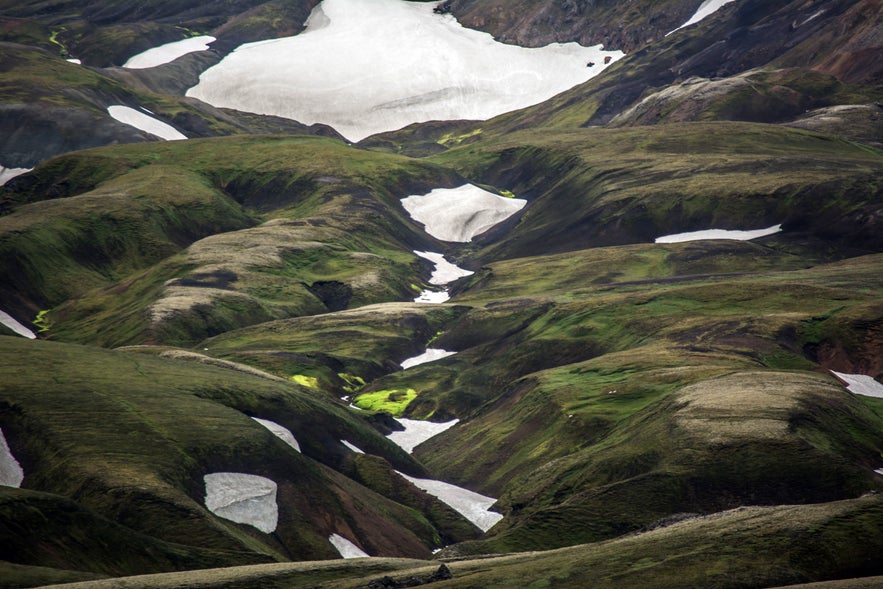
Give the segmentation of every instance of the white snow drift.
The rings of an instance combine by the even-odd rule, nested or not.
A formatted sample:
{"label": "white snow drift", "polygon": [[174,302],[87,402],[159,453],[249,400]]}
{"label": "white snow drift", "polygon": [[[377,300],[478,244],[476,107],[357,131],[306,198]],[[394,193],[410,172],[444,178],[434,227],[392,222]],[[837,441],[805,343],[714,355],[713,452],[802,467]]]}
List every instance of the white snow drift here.
{"label": "white snow drift", "polygon": [[[415,254],[434,263],[435,267],[429,281],[430,284],[439,285],[445,285],[460,278],[474,274],[474,272],[463,269],[447,261],[442,253],[428,252],[422,252],[414,250]],[[415,302],[422,303],[443,303],[450,299],[447,290],[439,291],[427,290],[422,291],[419,296],[414,299]]]}
{"label": "white snow drift", "polygon": [[428,290],[423,290],[418,297],[413,300],[417,303],[434,304],[439,304],[444,303],[450,300],[450,295],[447,290],[438,291]]}
{"label": "white snow drift", "polygon": [[4,185],[10,180],[15,177],[31,171],[31,169],[27,168],[8,168],[0,165],[0,186]]}
{"label": "white snow drift", "polygon": [[327,123],[353,142],[379,132],[398,129],[412,123],[431,120],[484,119],[538,103],[591,78],[624,55],[621,51],[603,51],[601,46],[583,47],[575,43],[549,45],[541,48],[525,48],[498,43],[488,34],[464,28],[451,16],[432,13],[436,3],[395,0],[325,0],[314,9],[301,35],[243,45],[202,75],[198,84],[186,93],[216,106],[285,117],[308,124]]}
{"label": "white snow drift", "polygon": [[364,454],[366,453],[357,446],[346,440],[341,440],[341,443],[349,449],[355,453],[360,454]]}
{"label": "white snow drift", "polygon": [[166,140],[185,140],[187,137],[168,124],[137,110],[127,106],[121,105],[112,105],[107,108],[107,112],[111,117],[120,122],[131,126]]}
{"label": "white snow drift", "polygon": [[846,374],[834,371],[831,371],[835,376],[846,384],[848,390],[854,394],[879,398],[883,398],[883,385],[872,377],[868,375],[854,374]]}
{"label": "white snow drift", "polygon": [[297,451],[301,453],[301,449],[296,439],[290,430],[281,425],[269,420],[261,419],[253,416],[252,419],[266,428]]}
{"label": "white snow drift", "polygon": [[369,555],[362,550],[351,541],[337,534],[333,534],[328,537],[329,541],[337,550],[341,557],[345,559],[370,557]]}
{"label": "white snow drift", "polygon": [[31,339],[35,339],[36,337],[35,333],[19,322],[13,317],[0,309],[0,323],[21,336]]}
{"label": "white snow drift", "polygon": [[434,496],[451,507],[470,521],[483,531],[487,531],[503,518],[501,514],[488,510],[496,501],[496,499],[447,483],[440,481],[425,479],[414,478],[397,471],[399,475],[411,482],[419,488]]}
{"label": "white snow drift", "polygon": [[15,458],[11,452],[1,428],[0,428],[0,485],[5,486],[20,487],[24,477],[24,473],[20,464]]}
{"label": "white snow drift", "polygon": [[449,422],[439,423],[401,418],[396,420],[405,428],[404,431],[397,431],[393,432],[387,436],[391,441],[398,445],[408,453],[411,454],[416,446],[456,425],[459,420],[455,419]]}
{"label": "white snow drift", "polygon": [[453,189],[436,189],[425,195],[411,195],[401,200],[403,207],[415,221],[424,224],[426,232],[439,240],[454,242],[470,242],[473,238],[515,214],[527,204],[526,200],[499,196],[471,184],[467,184]]}
{"label": "white snow drift", "polygon": [[703,240],[731,240],[746,241],[778,233],[782,230],[781,223],[764,229],[743,231],[739,230],[731,230],[713,229],[669,235],[656,238],[654,243],[674,243]]}
{"label": "white snow drift", "polygon": [[217,39],[210,36],[198,36],[183,40],[169,43],[150,49],[129,58],[121,67],[131,69],[146,69],[169,63],[189,53],[207,50],[210,44]]}
{"label": "white snow drift", "polygon": [[671,34],[681,29],[697,23],[719,10],[721,7],[735,0],[704,0],[695,13],[683,24],[679,27],[668,33],[666,36]]}
{"label": "white snow drift", "polygon": [[439,360],[446,357],[456,354],[456,352],[448,351],[436,348],[427,348],[422,354],[403,360],[400,364],[403,370],[427,363]]}
{"label": "white snow drift", "polygon": [[278,508],[276,500],[277,486],[274,481],[261,476],[239,473],[222,472],[204,475],[206,493],[205,502],[207,509],[218,516],[235,522],[250,525],[265,533],[270,533],[276,530],[278,519]]}

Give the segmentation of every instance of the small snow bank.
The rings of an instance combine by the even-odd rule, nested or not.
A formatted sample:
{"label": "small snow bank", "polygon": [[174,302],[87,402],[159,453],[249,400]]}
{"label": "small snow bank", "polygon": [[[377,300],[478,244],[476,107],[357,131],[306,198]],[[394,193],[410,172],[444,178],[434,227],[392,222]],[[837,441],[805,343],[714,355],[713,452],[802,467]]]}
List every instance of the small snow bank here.
{"label": "small snow bank", "polygon": [[883,468],[878,468],[880,469],[875,469],[875,471],[874,472],[878,474],[883,475]]}
{"label": "small snow bank", "polygon": [[840,373],[832,370],[831,372],[846,385],[847,389],[854,394],[872,397],[883,398],[883,385],[872,377],[868,375]]}
{"label": "small snow bank", "polygon": [[290,430],[272,421],[253,417],[252,419],[266,428],[286,443],[300,453],[301,449],[297,441]]}
{"label": "small snow bank", "polygon": [[432,252],[423,252],[414,250],[414,254],[435,264],[435,267],[429,281],[430,284],[437,285],[445,285],[460,278],[473,275],[474,271],[465,270],[446,260],[443,254]]}
{"label": "small snow bank", "polygon": [[347,559],[369,557],[369,555],[362,550],[351,541],[335,533],[330,535],[328,539],[338,552],[342,558]]}
{"label": "small snow bank", "polygon": [[393,432],[387,436],[391,441],[398,445],[408,453],[412,453],[415,447],[429,439],[453,427],[459,420],[455,419],[451,421],[442,423],[437,423],[433,422],[401,418],[396,420],[405,428],[404,431],[399,431]]}
{"label": "small snow bank", "polygon": [[0,323],[19,335],[31,339],[36,339],[36,334],[7,313],[1,310],[0,311]]}
{"label": "small snow bank", "polygon": [[365,454],[365,452],[355,445],[346,440],[340,440],[342,444],[348,448],[355,453],[360,454]]}
{"label": "small snow bank", "polygon": [[403,370],[434,361],[456,354],[456,352],[448,351],[436,348],[427,348],[425,352],[419,355],[403,360],[400,364]]}
{"label": "small snow bank", "polygon": [[450,300],[450,295],[447,290],[438,291],[428,290],[423,290],[413,301],[417,303],[432,304],[439,304],[444,303]]}
{"label": "small snow bank", "polygon": [[146,69],[169,63],[187,54],[209,49],[209,44],[215,41],[216,37],[208,36],[199,36],[169,43],[146,50],[129,58],[121,67],[129,69]]}
{"label": "small snow bank", "polygon": [[80,59],[76,58],[69,58],[65,60],[68,62],[77,65],[82,65],[82,61]]}
{"label": "small snow bank", "polygon": [[188,138],[173,127],[157,119],[130,107],[119,105],[112,105],[107,108],[107,112],[111,117],[120,122],[131,126],[166,140],[186,140]]}
{"label": "small snow bank", "polygon": [[28,172],[32,170],[31,168],[8,168],[0,165],[0,186],[4,185],[13,178]]}
{"label": "small snow bank", "polygon": [[441,481],[414,478],[397,471],[399,475],[412,483],[419,488],[441,500],[466,518],[483,531],[487,531],[504,517],[500,514],[488,510],[496,501],[496,499]]}
{"label": "small snow bank", "polygon": [[684,24],[665,35],[667,36],[679,30],[699,22],[717,11],[722,7],[727,4],[735,0],[704,0],[695,13]]}
{"label": "small snow bank", "polygon": [[525,199],[507,198],[496,195],[471,184],[467,184],[453,189],[436,189],[425,195],[412,195],[401,199],[402,205],[414,220],[424,225],[427,233],[440,240],[464,243],[510,217],[522,209],[527,203]]}
{"label": "small snow bank", "polygon": [[217,516],[238,523],[250,525],[265,533],[272,533],[276,529],[278,521],[278,508],[276,500],[277,486],[274,481],[261,476],[238,473],[223,472],[204,475],[206,493],[205,500],[206,508]]}
{"label": "small snow bank", "polygon": [[770,235],[781,232],[782,228],[781,224],[779,224],[763,229],[742,231],[740,230],[729,230],[713,229],[662,236],[655,239],[655,243],[674,243],[703,240],[731,240],[746,241]]}
{"label": "small snow bank", "polygon": [[601,45],[586,48],[576,43],[554,44],[539,48],[527,48],[496,42],[490,34],[462,27],[452,16],[433,13],[437,2],[403,2],[399,0],[324,0],[315,7],[301,35],[242,45],[200,76],[199,83],[186,93],[215,106],[295,119],[305,124],[328,123],[352,142],[376,133],[398,129],[413,123],[432,120],[485,120],[503,113],[538,104],[597,75],[625,55],[620,51],[604,51]]}
{"label": "small snow bank", "polygon": [[24,478],[24,473],[20,464],[15,458],[11,452],[1,428],[0,428],[0,485],[19,488]]}

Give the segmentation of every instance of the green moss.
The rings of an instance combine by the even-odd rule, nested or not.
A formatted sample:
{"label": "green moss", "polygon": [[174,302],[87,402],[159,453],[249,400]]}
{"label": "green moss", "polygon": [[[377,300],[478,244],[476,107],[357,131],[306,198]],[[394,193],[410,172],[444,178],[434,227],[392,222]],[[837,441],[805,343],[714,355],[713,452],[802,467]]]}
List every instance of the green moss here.
{"label": "green moss", "polygon": [[319,388],[319,382],[317,377],[300,374],[295,374],[290,377],[290,380],[302,386],[315,389]]}
{"label": "green moss", "polygon": [[416,390],[410,388],[404,389],[384,390],[360,394],[352,402],[361,409],[388,413],[395,417],[399,417],[403,414],[409,403],[415,399],[418,395]]}

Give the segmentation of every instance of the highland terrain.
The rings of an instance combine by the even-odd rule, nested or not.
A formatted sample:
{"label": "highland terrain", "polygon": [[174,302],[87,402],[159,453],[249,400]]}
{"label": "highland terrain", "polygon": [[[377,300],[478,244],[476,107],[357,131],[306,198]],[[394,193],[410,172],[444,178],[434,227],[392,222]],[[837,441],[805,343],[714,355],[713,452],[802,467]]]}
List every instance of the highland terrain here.
{"label": "highland terrain", "polygon": [[874,587],[883,583],[883,30],[881,0],[638,0],[449,0],[427,3],[402,0],[0,1],[0,587],[375,587]]}

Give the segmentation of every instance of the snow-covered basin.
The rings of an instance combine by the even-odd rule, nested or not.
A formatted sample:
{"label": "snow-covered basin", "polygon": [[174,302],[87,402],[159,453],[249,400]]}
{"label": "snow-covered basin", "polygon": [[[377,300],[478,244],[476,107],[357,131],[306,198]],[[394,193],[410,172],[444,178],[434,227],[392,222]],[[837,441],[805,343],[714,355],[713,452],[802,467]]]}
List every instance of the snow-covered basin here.
{"label": "snow-covered basin", "polygon": [[123,123],[166,140],[184,140],[188,138],[170,125],[151,116],[145,113],[124,105],[111,105],[107,109],[109,115],[116,120]]}
{"label": "snow-covered basin", "polygon": [[526,200],[499,196],[471,184],[467,184],[453,189],[437,188],[425,195],[412,195],[401,199],[402,205],[412,218],[425,226],[425,231],[439,240],[453,242],[469,242],[476,236],[514,215],[526,205]]}
{"label": "snow-covered basin", "polygon": [[0,324],[2,324],[14,332],[22,336],[31,339],[36,339],[36,334],[18,321],[13,317],[0,309]]}
{"label": "snow-covered basin", "polygon": [[268,534],[276,530],[278,519],[278,506],[276,501],[277,487],[275,482],[267,478],[256,475],[227,472],[205,474],[204,479],[206,492],[205,505],[215,515],[235,522],[250,525]]}
{"label": "snow-covered basin", "polygon": [[659,237],[655,239],[655,243],[674,243],[703,240],[731,240],[746,241],[778,233],[782,230],[781,223],[767,228],[754,230],[732,230],[712,229],[668,235]]}
{"label": "snow-covered basin", "polygon": [[624,55],[621,51],[602,51],[602,46],[584,47],[572,42],[531,49],[496,42],[491,35],[462,27],[453,16],[433,13],[437,2],[410,2],[402,0],[325,0],[313,10],[301,35],[243,45],[201,75],[199,83],[186,93],[216,106],[290,118],[308,124],[327,123],[353,142],[376,133],[398,129],[412,123],[431,120],[484,119],[538,103],[592,78]]}
{"label": "snow-covered basin", "polygon": [[868,375],[856,374],[847,374],[834,371],[831,371],[836,377],[846,384],[848,390],[855,394],[872,397],[883,398],[883,385],[872,377]]}
{"label": "snow-covered basin", "polygon": [[397,431],[393,432],[387,436],[390,440],[398,445],[408,453],[411,454],[416,446],[456,425],[459,420],[455,419],[448,422],[439,423],[401,418],[396,420],[404,427],[404,431]]}
{"label": "snow-covered basin", "polygon": [[434,496],[451,507],[478,527],[483,531],[487,531],[503,518],[501,514],[488,510],[497,500],[446,482],[412,477],[397,471],[400,475],[421,489]]}
{"label": "snow-covered basin", "polygon": [[400,364],[403,370],[427,363],[436,361],[455,354],[457,353],[438,348],[427,348],[422,354],[403,360]]}
{"label": "snow-covered basin", "polygon": [[5,486],[20,487],[24,477],[24,473],[20,464],[13,455],[8,445],[1,428],[0,430],[0,485]]}
{"label": "snow-covered basin", "polygon": [[296,439],[290,430],[279,424],[272,421],[255,417],[252,417],[252,419],[266,428],[286,443],[300,453],[301,449]]}
{"label": "snow-covered basin", "polygon": [[328,539],[331,544],[336,548],[342,558],[347,559],[369,557],[369,555],[362,550],[351,541],[337,534],[331,534]]}
{"label": "snow-covered basin", "polygon": [[13,178],[28,172],[32,170],[29,168],[8,168],[0,165],[0,186],[3,186],[7,182]]}
{"label": "snow-covered basin", "polygon": [[131,57],[121,67],[131,69],[146,69],[169,63],[189,53],[207,50],[210,44],[217,39],[210,36],[197,36],[152,48]]}
{"label": "snow-covered basin", "polygon": [[699,22],[719,10],[720,8],[735,0],[704,0],[694,14],[683,24],[679,27],[668,33],[666,36],[671,34],[678,30]]}

